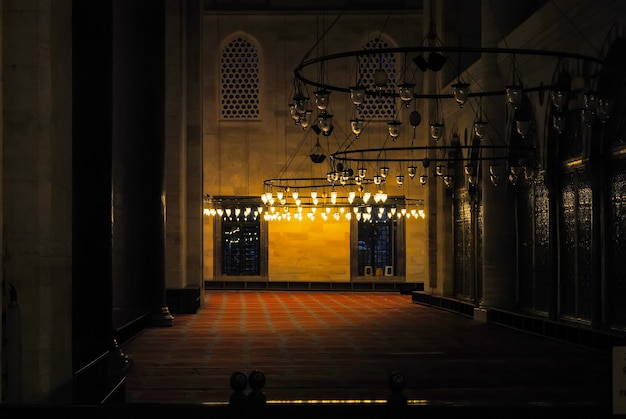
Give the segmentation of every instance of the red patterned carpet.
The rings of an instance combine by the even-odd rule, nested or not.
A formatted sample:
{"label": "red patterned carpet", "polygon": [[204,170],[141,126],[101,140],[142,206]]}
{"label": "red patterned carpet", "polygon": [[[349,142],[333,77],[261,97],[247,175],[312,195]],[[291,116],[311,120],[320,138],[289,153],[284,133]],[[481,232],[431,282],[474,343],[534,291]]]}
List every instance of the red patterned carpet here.
{"label": "red patterned carpet", "polygon": [[205,306],[197,314],[176,315],[173,327],[147,329],[122,348],[133,362],[127,381],[127,401],[181,403],[227,402],[231,393],[229,382],[232,372],[260,370],[266,377],[265,393],[268,400],[374,399],[383,401],[390,395],[386,380],[395,370],[406,377],[405,397],[418,401],[492,403],[610,403],[610,359],[608,355],[470,319],[454,313],[413,303],[410,295],[387,292],[264,291],[209,291],[205,297]]}

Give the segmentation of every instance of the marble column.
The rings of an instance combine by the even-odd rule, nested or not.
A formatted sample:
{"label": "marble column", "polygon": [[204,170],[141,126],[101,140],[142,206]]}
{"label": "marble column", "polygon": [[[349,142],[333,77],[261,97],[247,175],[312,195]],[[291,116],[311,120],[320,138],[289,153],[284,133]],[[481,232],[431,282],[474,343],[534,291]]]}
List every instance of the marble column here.
{"label": "marble column", "polygon": [[113,203],[113,294],[114,309],[130,321],[136,316],[147,315],[149,326],[171,326],[174,320],[166,304],[165,293],[165,216],[166,200],[164,186],[165,128],[165,45],[165,0],[114,0],[113,5]]}
{"label": "marble column", "polygon": [[[483,161],[482,174],[482,193],[483,227],[482,248],[483,246],[481,297],[479,304],[485,307],[511,308],[515,304],[516,290],[516,239],[514,203],[514,192],[507,180],[506,161],[497,161],[499,182],[495,185],[491,182],[489,167],[494,161]],[[494,5],[489,1],[482,1],[481,22],[481,32],[482,46],[486,48],[495,47],[502,37],[502,31],[508,27],[507,23],[516,12],[514,7]],[[506,102],[504,96],[484,97],[482,105],[488,124],[486,131],[489,143],[501,145],[506,144],[506,119],[505,110]],[[483,88],[488,91],[504,90],[505,84],[510,84],[509,75],[503,73],[499,70],[496,54],[482,54]]]}

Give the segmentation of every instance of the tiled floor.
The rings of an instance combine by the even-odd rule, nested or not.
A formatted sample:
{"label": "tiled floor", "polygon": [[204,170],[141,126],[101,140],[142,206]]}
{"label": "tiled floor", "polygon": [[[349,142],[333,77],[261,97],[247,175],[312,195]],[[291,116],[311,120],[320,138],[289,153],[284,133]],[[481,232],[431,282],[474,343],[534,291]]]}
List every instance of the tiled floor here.
{"label": "tiled floor", "polygon": [[397,370],[407,378],[404,393],[410,400],[448,403],[509,403],[595,404],[608,407],[611,399],[610,356],[505,328],[480,322],[446,311],[413,303],[409,294],[371,292],[265,291],[213,291],[206,293],[206,306],[195,315],[176,315],[173,327],[148,329],[122,348],[133,362],[127,381],[127,401],[132,402],[161,402],[182,403],[227,402],[232,392],[229,383],[232,372],[260,370],[266,376],[264,391],[268,400],[375,399],[384,401],[390,394],[387,384],[389,374]]}

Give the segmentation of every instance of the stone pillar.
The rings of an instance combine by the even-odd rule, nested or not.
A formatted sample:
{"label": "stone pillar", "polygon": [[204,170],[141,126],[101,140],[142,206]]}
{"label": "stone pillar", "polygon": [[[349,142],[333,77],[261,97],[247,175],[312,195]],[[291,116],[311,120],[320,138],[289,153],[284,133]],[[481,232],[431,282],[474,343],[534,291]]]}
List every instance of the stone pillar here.
{"label": "stone pillar", "polygon": [[5,0],[0,3],[2,10],[2,174],[2,279],[10,298],[20,310],[8,312],[13,317],[4,321],[17,327],[2,345],[9,344],[17,351],[6,352],[1,359],[3,378],[12,384],[6,402],[23,403],[40,402],[72,380],[72,250],[72,70],[71,45],[72,37],[71,0],[29,2]]}
{"label": "stone pillar", "polygon": [[[485,160],[482,165],[483,251],[483,273],[481,306],[488,307],[510,308],[514,305],[516,296],[516,243],[514,201],[514,193],[508,180],[506,161],[497,161],[499,181],[495,187],[490,180],[489,166],[494,162]],[[491,4],[495,2],[483,0],[481,16],[481,41],[483,47],[494,47],[501,40],[503,27],[507,28],[505,15],[515,14],[514,8],[507,3],[506,7]],[[486,136],[483,140],[495,145],[505,145],[506,139],[501,135],[507,135],[505,108],[506,104],[504,96],[483,97],[482,104],[487,125]],[[510,83],[510,75],[500,73],[495,54],[484,54],[481,61],[483,73],[482,83],[485,90],[491,91],[504,90],[504,86]],[[494,12],[494,7],[500,9]]]}
{"label": "stone pillar", "polygon": [[166,12],[166,100],[166,186],[168,201],[166,228],[166,279],[168,304],[172,312],[195,312],[203,289],[202,262],[202,100],[202,0],[168,0]]}
{"label": "stone pillar", "polygon": [[165,132],[165,0],[113,0],[113,164],[113,297],[114,309],[130,320],[137,314],[145,313],[149,315],[150,324],[156,326],[171,326],[173,320],[165,301],[165,217],[166,199],[164,186]]}

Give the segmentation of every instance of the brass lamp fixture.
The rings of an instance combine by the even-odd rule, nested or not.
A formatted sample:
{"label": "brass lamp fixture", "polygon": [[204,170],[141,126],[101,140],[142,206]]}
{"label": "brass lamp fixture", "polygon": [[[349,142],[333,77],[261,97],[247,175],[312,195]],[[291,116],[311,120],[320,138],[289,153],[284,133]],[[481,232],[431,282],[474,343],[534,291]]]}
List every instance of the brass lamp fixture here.
{"label": "brass lamp fixture", "polygon": [[[429,101],[434,114],[428,130],[435,144],[416,145],[414,141],[408,146],[387,145],[371,148],[355,148],[358,139],[368,127],[369,122],[354,118],[350,119],[353,137],[344,148],[330,154],[330,161],[364,168],[367,163],[376,163],[380,171],[369,179],[363,174],[357,174],[356,181],[371,180],[375,185],[385,184],[391,164],[398,165],[404,162],[409,180],[417,176],[417,162],[427,162],[435,167],[434,176],[442,179],[446,187],[452,187],[457,176],[463,174],[469,187],[475,187],[480,179],[480,161],[490,161],[488,177],[494,185],[501,185],[499,169],[506,168],[511,185],[516,185],[521,174],[536,173],[540,160],[533,117],[531,95],[543,95],[547,92],[554,109],[551,126],[560,133],[566,120],[560,113],[567,105],[572,83],[566,70],[555,82],[532,85],[523,83],[518,72],[518,59],[539,59],[557,66],[564,61],[576,63],[575,68],[601,68],[603,63],[600,58],[559,51],[506,48],[468,47],[435,45],[431,42],[420,46],[359,50],[349,51],[303,60],[294,70],[295,79],[302,86],[309,86],[326,91],[349,94],[355,109],[361,108],[368,97],[391,97],[406,105],[416,101]],[[377,84],[368,89],[359,83],[354,85],[350,79],[343,82],[337,79],[322,84],[307,77],[307,69],[322,62],[326,68],[345,66],[341,60],[352,60],[356,57],[373,57],[416,54],[410,61],[422,71],[442,71],[450,61],[446,56],[469,53],[484,55],[493,54],[513,57],[512,71],[514,75],[512,83],[495,90],[479,90],[476,85],[463,81],[460,74],[447,92],[444,87],[436,93],[422,92],[415,89],[415,85],[404,81],[396,85],[392,90],[379,88]],[[492,142],[487,139],[488,122],[482,104],[483,97],[501,96],[503,106],[507,106],[513,130],[505,129],[504,137]],[[441,110],[443,101],[454,100],[462,110],[469,102],[476,110],[472,128],[463,134],[446,130]],[[586,106],[581,112],[581,118],[585,124],[590,124],[594,118],[608,118],[610,106],[609,98],[598,99],[591,88],[584,93]],[[386,122],[392,143],[399,142],[403,121],[397,116]],[[421,121],[420,112],[414,111],[408,116],[414,129]],[[418,177],[423,187],[427,185],[427,165],[422,165],[423,175]],[[592,85],[597,73],[583,75],[586,84]],[[388,83],[391,78],[378,75],[378,69],[375,79]],[[462,173],[456,169],[459,165],[463,168]],[[439,65],[430,64],[431,58]]]}
{"label": "brass lamp fixture", "polygon": [[[541,167],[542,159],[538,129],[540,125],[561,135],[566,127],[568,106],[574,95],[582,96],[584,104],[579,114],[582,124],[588,127],[596,121],[605,122],[611,117],[612,99],[596,94],[597,77],[604,64],[601,58],[562,51],[532,49],[443,45],[437,36],[432,15],[430,30],[421,45],[401,47],[380,46],[310,57],[311,49],[294,69],[294,89],[289,111],[294,123],[319,136],[309,158],[313,165],[329,164],[326,176],[296,177],[281,176],[264,181],[262,198],[266,220],[302,219],[304,213],[313,218],[317,213],[336,220],[359,215],[359,220],[367,220],[373,204],[380,206],[397,216],[423,218],[423,199],[409,193],[412,183],[422,188],[437,184],[434,179],[440,179],[445,188],[464,187],[471,191],[480,187],[483,177],[496,187],[508,184],[514,187],[523,179],[531,179]],[[482,88],[470,71],[456,66],[451,57],[464,55],[496,57],[501,72],[513,75],[508,84],[488,89]],[[541,68],[560,68],[558,79],[549,82],[525,82],[520,75],[520,62],[540,62]],[[483,105],[483,98],[500,98],[506,114],[504,129],[494,127]],[[456,81],[445,84],[439,80],[422,89],[405,73],[411,68],[422,72],[426,81],[442,75],[455,75]],[[450,113],[474,112],[471,124],[464,131],[457,120],[448,127],[444,120],[444,108]],[[363,135],[373,126],[387,136],[382,146],[360,147]],[[392,118],[383,121],[363,111],[377,104],[395,104]],[[542,103],[547,95],[550,104],[549,124],[537,124],[533,104]],[[360,73],[346,75],[344,69],[354,62],[378,63],[369,70],[367,83]],[[318,139],[335,135],[339,131],[347,134],[334,151],[323,151]],[[403,78],[382,65],[382,57],[404,57]],[[343,95],[351,106],[346,116],[331,113],[332,100],[342,100]],[[425,138],[418,138],[417,129],[423,119],[417,106],[425,106],[430,114]],[[573,92],[571,71],[585,70],[586,74],[575,74],[585,85],[584,91]],[[313,92],[317,117],[311,107],[308,91]],[[402,133],[410,131],[409,124],[414,136],[409,142]],[[502,57],[511,57],[508,70]],[[449,100],[458,106],[443,106]],[[403,115],[408,116],[408,125],[403,122]],[[298,190],[297,199],[290,191]]]}

